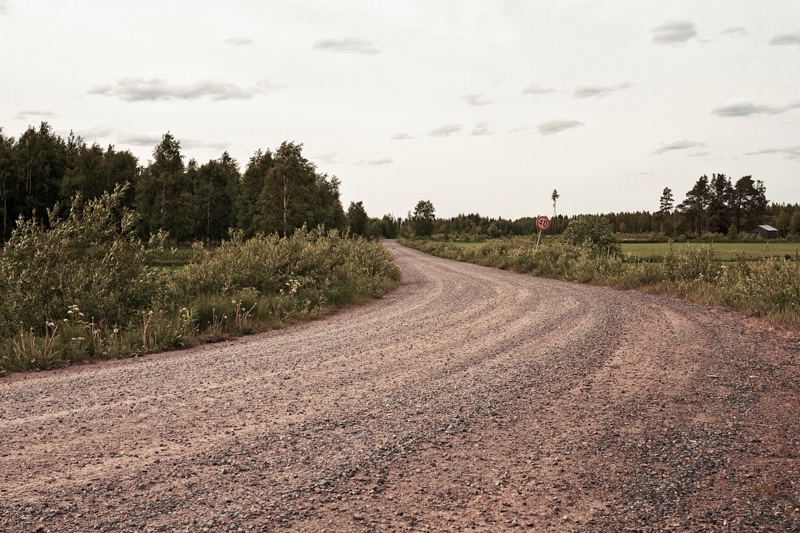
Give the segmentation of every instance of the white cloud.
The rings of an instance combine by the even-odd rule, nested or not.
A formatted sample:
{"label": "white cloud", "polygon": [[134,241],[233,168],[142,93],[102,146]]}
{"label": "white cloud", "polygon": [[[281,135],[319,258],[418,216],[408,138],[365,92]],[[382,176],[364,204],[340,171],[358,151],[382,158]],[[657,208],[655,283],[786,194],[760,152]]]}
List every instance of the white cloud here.
{"label": "white cloud", "polygon": [[248,100],[267,91],[274,89],[273,85],[265,80],[259,81],[255,86],[247,88],[241,87],[233,83],[216,80],[201,80],[189,85],[174,84],[162,79],[124,78],[111,85],[98,86],[90,90],[87,94],[115,97],[128,102],[151,101],[190,100],[207,98],[213,101],[232,100]]}
{"label": "white cloud", "polygon": [[771,39],[769,44],[772,46],[796,46],[800,47],[800,31],[793,33],[781,34],[777,35]]}
{"label": "white cloud", "polygon": [[55,112],[47,110],[21,110],[16,114],[15,120],[24,120],[30,117],[51,118],[59,116]]}
{"label": "white cloud", "polygon": [[785,159],[796,160],[800,160],[800,145],[797,146],[781,148],[773,148],[765,149],[754,152],[749,152],[745,154],[750,156],[755,155],[762,155],[777,154],[784,155]]}
{"label": "white cloud", "polygon": [[250,38],[229,38],[224,41],[224,43],[230,46],[239,47],[253,45],[254,41]]}
{"label": "white cloud", "polygon": [[125,134],[118,136],[117,142],[121,144],[140,146],[155,146],[162,142],[163,134],[150,134],[146,133],[144,134]]}
{"label": "white cloud", "polygon": [[470,94],[463,97],[466,102],[472,106],[481,106],[490,105],[492,101],[490,101],[480,94]]}
{"label": "white cloud", "polygon": [[541,87],[540,85],[536,84],[531,84],[523,89],[522,94],[528,94],[536,96],[553,93],[557,91],[552,88]]}
{"label": "white cloud", "polygon": [[94,128],[83,129],[73,132],[77,135],[81,137],[85,141],[90,144],[94,141],[98,139],[109,137],[114,131],[112,128],[105,126],[95,126]]}
{"label": "white cloud", "polygon": [[687,140],[685,139],[663,145],[652,153],[654,155],[658,155],[666,153],[672,151],[683,150],[695,148],[701,148],[706,146],[706,143]]}
{"label": "white cloud", "polygon": [[613,86],[578,86],[573,92],[573,97],[578,98],[583,98],[602,97],[610,95],[616,92],[622,91],[630,88],[633,84],[627,82]]}
{"label": "white cloud", "polygon": [[491,131],[489,129],[489,121],[483,121],[476,124],[469,135],[476,136],[491,135]]}
{"label": "white cloud", "polygon": [[697,36],[697,30],[695,24],[690,21],[679,21],[667,22],[650,30],[652,37],[652,42],[656,44],[665,44],[669,45],[684,44],[693,38]]}
{"label": "white cloud", "polygon": [[712,114],[723,117],[740,117],[763,114],[769,114],[771,115],[783,113],[793,109],[800,108],[800,101],[791,103],[783,106],[772,106],[764,104],[757,104],[748,100],[732,100],[720,106],[713,108],[711,112]]}
{"label": "white cloud", "polygon": [[[212,142],[200,140],[192,139],[181,139],[181,147],[187,149],[205,148],[209,148],[223,151],[228,149],[231,143],[223,142]],[[160,138],[158,142],[161,142]]]}
{"label": "white cloud", "polygon": [[393,159],[389,158],[378,158],[380,159],[368,160],[366,164],[371,165],[377,166],[390,164],[394,162]]}
{"label": "white cloud", "polygon": [[414,138],[409,134],[407,133],[403,132],[401,133],[397,133],[392,135],[391,138],[394,140],[409,140]]}
{"label": "white cloud", "polygon": [[447,124],[434,129],[429,132],[429,135],[433,137],[448,137],[452,135],[461,131],[463,127],[461,124]]}
{"label": "white cloud", "polygon": [[359,38],[347,37],[338,39],[325,39],[317,41],[313,46],[313,49],[318,50],[338,52],[343,52],[372,55],[377,54],[380,52],[371,41]]}
{"label": "white cloud", "polygon": [[745,37],[749,35],[749,30],[744,27],[737,26],[735,27],[729,27],[722,31],[720,35],[727,36],[735,38],[740,38]]}
{"label": "white cloud", "polygon": [[0,15],[9,14],[11,13],[11,9],[12,5],[10,0],[0,0]]}
{"label": "white cloud", "polygon": [[326,165],[338,164],[336,158],[337,154],[334,152],[330,153],[317,155],[312,157],[313,160],[318,161]]}
{"label": "white cloud", "polygon": [[551,135],[559,133],[566,130],[582,126],[585,124],[575,120],[554,120],[542,123],[537,126],[539,133],[543,135]]}

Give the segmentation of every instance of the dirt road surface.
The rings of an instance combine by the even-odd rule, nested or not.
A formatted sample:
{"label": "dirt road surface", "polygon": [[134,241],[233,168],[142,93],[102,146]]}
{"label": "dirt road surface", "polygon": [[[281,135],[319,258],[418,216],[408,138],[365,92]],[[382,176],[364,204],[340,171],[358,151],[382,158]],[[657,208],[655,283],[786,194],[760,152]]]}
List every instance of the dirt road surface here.
{"label": "dirt road surface", "polygon": [[403,272],[403,285],[383,299],[310,324],[186,351],[0,378],[0,531],[504,531],[779,531],[800,529],[800,371],[800,335],[774,330],[755,320],[658,297],[547,280],[438,259],[389,243]]}

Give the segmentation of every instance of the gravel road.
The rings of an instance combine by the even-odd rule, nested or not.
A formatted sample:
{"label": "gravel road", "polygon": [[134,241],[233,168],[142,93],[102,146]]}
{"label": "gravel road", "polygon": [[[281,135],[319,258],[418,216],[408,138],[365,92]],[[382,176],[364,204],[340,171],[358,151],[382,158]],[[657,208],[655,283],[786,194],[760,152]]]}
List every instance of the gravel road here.
{"label": "gravel road", "polygon": [[0,531],[437,531],[530,529],[537,531],[800,531],[800,334],[773,330],[759,321],[659,297],[548,280],[439,259],[387,242],[404,274],[401,287],[381,300],[309,324],[184,351],[0,378]]}

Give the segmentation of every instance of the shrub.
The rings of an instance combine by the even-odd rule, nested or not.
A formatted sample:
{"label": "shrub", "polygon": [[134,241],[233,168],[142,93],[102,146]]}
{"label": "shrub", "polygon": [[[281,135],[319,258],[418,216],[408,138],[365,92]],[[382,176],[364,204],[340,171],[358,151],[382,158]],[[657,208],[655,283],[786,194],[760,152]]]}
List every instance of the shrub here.
{"label": "shrub", "polygon": [[601,216],[585,215],[572,220],[567,227],[562,235],[562,240],[567,243],[578,246],[586,246],[597,254],[616,255],[621,253],[621,249],[614,236],[611,225],[607,219]]}
{"label": "shrub", "polygon": [[106,325],[123,324],[132,320],[139,312],[149,308],[163,286],[160,274],[144,264],[148,252],[133,232],[135,218],[132,212],[121,207],[125,187],[118,188],[84,204],[79,194],[74,198],[69,214],[61,219],[56,209],[48,210],[48,230],[40,219],[19,220],[0,259],[0,277],[5,298],[0,313],[0,333],[6,336],[19,328],[40,330],[47,321],[58,322],[69,319],[68,310],[76,305],[87,320]]}

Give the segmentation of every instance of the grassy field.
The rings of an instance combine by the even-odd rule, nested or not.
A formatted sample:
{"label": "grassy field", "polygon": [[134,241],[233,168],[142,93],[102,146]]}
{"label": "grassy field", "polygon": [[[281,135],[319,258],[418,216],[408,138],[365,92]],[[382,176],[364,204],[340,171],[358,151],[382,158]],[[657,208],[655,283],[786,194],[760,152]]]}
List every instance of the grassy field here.
{"label": "grassy field", "polygon": [[[741,257],[748,259],[759,259],[763,258],[793,256],[800,253],[800,243],[782,242],[746,242],[740,243],[725,242],[712,244],[715,259],[723,261],[734,261]],[[670,245],[669,243],[621,243],[623,253],[639,257],[643,259],[662,259],[667,255]],[[675,252],[700,248],[709,245],[705,243],[672,243]]]}
{"label": "grassy field", "polygon": [[[723,242],[712,244],[715,259],[727,262],[736,260],[741,257],[748,259],[759,259],[773,257],[792,257],[800,252],[800,243],[792,242]],[[669,251],[670,243],[628,243],[622,242],[621,245],[623,253],[649,260],[662,260]],[[707,243],[697,242],[672,243],[674,252],[686,251],[703,247],[708,245]],[[450,242],[457,247],[466,249],[477,248],[486,242]]]}

